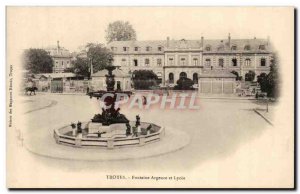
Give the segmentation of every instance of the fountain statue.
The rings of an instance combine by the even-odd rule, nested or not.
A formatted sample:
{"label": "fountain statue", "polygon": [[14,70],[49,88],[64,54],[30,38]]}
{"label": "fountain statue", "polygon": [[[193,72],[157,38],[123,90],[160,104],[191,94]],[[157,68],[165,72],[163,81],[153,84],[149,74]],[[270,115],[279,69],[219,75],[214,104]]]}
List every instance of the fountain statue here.
{"label": "fountain statue", "polygon": [[120,109],[115,106],[118,100],[122,99],[117,97],[121,95],[129,97],[133,93],[130,91],[123,91],[119,88],[115,89],[115,81],[113,71],[119,67],[110,65],[105,68],[108,72],[106,76],[106,90],[88,91],[87,94],[90,98],[95,98],[104,102],[104,106],[101,114],[95,114],[91,121],[83,122],[78,121],[77,125],[73,122],[68,126],[54,130],[54,137],[57,143],[77,147],[105,147],[109,149],[117,147],[139,146],[158,141],[164,136],[164,128],[154,124],[155,123],[141,122],[141,118],[138,114],[135,121],[128,120],[125,115],[120,113]]}
{"label": "fountain statue", "polygon": [[106,96],[104,99],[105,106],[110,108],[106,109],[102,108],[102,114],[96,114],[92,120],[92,122],[97,123],[101,123],[105,126],[109,126],[110,124],[121,123],[129,123],[129,120],[122,114],[120,114],[120,108],[115,109],[115,104],[117,100],[117,96],[120,94],[126,94],[129,98],[132,93],[131,91],[123,91],[119,88],[116,90],[114,90],[115,81],[114,76],[111,72],[117,68],[117,66],[109,66],[105,68],[108,70],[108,75],[106,75],[106,79],[107,91],[102,90],[94,92],[90,92],[86,93],[91,97],[89,98],[95,97],[98,99],[102,97],[105,94],[111,94],[110,96]]}

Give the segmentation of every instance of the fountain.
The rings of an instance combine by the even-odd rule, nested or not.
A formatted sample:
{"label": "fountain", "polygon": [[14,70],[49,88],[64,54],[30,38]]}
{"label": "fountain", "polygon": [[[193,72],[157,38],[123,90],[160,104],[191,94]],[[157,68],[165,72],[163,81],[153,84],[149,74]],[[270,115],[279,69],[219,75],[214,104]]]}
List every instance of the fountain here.
{"label": "fountain", "polygon": [[99,147],[111,149],[118,147],[123,147],[140,146],[158,141],[164,136],[164,128],[153,123],[143,122],[140,121],[140,116],[136,115],[136,121],[129,121],[126,116],[120,113],[120,108],[115,107],[117,101],[119,100],[118,95],[128,96],[132,95],[132,91],[123,91],[119,88],[115,89],[115,81],[113,71],[118,67],[110,65],[105,68],[108,72],[106,79],[107,90],[91,91],[86,94],[91,98],[95,97],[95,98],[104,102],[105,106],[102,110],[102,114],[95,114],[91,121],[85,122],[72,123],[70,125],[54,130],[54,136],[56,143],[76,147]]}

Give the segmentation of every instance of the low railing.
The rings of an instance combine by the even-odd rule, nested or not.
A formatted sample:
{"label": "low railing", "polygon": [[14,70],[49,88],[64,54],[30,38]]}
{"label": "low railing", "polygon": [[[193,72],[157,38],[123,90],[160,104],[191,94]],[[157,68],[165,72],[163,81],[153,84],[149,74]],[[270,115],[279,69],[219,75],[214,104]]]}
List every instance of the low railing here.
{"label": "low railing", "polygon": [[54,137],[56,141],[56,143],[76,147],[99,147],[111,149],[116,148],[126,147],[137,146],[141,146],[158,141],[162,139],[165,133],[165,131],[164,127],[161,127],[158,131],[150,134],[144,135],[140,135],[137,137],[114,138],[100,138],[102,137],[97,138],[89,137],[90,138],[78,136],[71,136],[63,135],[59,133],[59,129],[54,130]]}

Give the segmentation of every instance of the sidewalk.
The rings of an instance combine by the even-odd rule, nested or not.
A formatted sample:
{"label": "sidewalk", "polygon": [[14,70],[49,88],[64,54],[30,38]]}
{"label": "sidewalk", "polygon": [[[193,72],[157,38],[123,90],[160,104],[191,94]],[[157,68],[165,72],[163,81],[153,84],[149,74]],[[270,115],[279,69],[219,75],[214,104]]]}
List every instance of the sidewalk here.
{"label": "sidewalk", "polygon": [[273,108],[269,106],[268,113],[266,109],[261,108],[257,108],[253,109],[255,113],[256,113],[260,116],[268,123],[273,126],[273,112],[274,114]]}

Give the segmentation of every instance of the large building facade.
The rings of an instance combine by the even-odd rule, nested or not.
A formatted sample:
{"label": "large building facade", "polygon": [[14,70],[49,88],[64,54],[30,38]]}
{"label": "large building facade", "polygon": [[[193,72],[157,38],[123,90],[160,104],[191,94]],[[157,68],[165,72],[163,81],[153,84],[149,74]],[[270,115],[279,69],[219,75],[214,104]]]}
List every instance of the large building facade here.
{"label": "large building facade", "polygon": [[59,41],[57,41],[57,45],[55,46],[45,48],[45,49],[52,58],[53,60],[53,68],[52,72],[55,73],[63,73],[66,69],[71,68],[71,61],[72,57],[69,51],[63,47],[62,48],[59,44]]}
{"label": "large building facade", "polygon": [[161,80],[163,84],[174,84],[181,77],[188,77],[198,84],[198,78],[203,72],[212,71],[225,71],[230,72],[234,71],[244,80],[248,72],[252,70],[255,74],[255,78],[262,73],[268,73],[270,70],[270,66],[273,54],[269,39],[232,39],[229,33],[227,38],[223,40],[216,40],[206,39],[202,36],[200,40],[172,40],[168,39],[159,41],[117,41],[111,42],[108,46],[114,54],[114,65],[119,65],[125,71],[131,73],[135,70],[146,69],[153,70]]}

